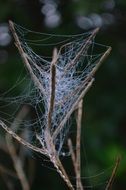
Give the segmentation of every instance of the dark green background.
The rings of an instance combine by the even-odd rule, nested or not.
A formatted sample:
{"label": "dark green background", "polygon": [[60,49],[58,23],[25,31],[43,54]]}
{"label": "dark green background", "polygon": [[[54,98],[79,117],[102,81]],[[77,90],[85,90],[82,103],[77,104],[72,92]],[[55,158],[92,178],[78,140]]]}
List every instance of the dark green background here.
{"label": "dark green background", "polygon": [[[103,174],[99,175],[96,179],[83,180],[85,185],[94,185],[93,189],[105,189],[105,184],[110,175],[117,156],[121,155],[121,161],[115,181],[114,180],[113,190],[126,190],[126,1],[124,0],[67,0],[51,1],[56,4],[56,10],[60,16],[60,23],[55,26],[46,25],[46,15],[42,14],[41,9],[50,1],[45,1],[29,0],[0,0],[0,30],[3,25],[7,24],[9,19],[25,27],[36,31],[63,34],[71,34],[80,33],[97,27],[101,28],[97,36],[96,42],[111,46],[112,50],[111,54],[103,64],[97,73],[95,79],[95,83],[85,98],[84,103],[84,111],[82,127],[83,128],[82,137],[82,153],[82,172],[83,176],[89,176],[99,174],[103,171]],[[14,46],[13,39],[5,45],[0,45],[0,92],[3,93],[14,84],[19,74],[23,64],[17,50]],[[33,184],[31,190],[52,190],[67,189],[62,180],[55,172],[43,166],[43,162],[41,158],[37,158],[34,154],[30,156],[34,163],[36,168],[35,170]],[[0,155],[1,165],[4,159],[4,164],[8,163],[8,158],[4,157],[4,154],[1,150]],[[7,188],[0,174],[0,189],[7,189]],[[69,164],[70,159],[66,157],[65,160],[67,170],[70,170]],[[18,180],[13,180],[17,190],[21,188],[20,187]],[[80,19],[81,22],[80,26],[77,21]],[[0,40],[2,34],[0,31]]]}

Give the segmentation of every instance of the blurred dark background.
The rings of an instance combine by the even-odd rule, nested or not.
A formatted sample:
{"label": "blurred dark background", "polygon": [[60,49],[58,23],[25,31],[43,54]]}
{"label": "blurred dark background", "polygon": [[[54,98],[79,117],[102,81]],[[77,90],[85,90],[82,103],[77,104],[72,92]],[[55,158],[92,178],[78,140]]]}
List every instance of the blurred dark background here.
{"label": "blurred dark background", "polygon": [[[82,128],[83,126],[82,137],[82,146],[83,152],[82,159],[82,175],[85,176],[98,175],[97,180],[90,178],[86,183],[84,178],[83,182],[87,185],[95,185],[91,189],[105,189],[106,180],[109,178],[117,156],[121,156],[121,161],[112,190],[126,190],[126,107],[126,28],[126,0],[66,0],[1,0],[0,3],[0,92],[2,93],[6,91],[15,83],[16,79],[19,74],[23,64],[17,50],[14,46],[14,42],[9,31],[8,20],[12,20],[22,26],[35,31],[62,34],[75,34],[91,30],[100,26],[100,30],[96,38],[96,42],[111,46],[112,50],[111,54],[103,64],[97,73],[95,79],[95,83],[85,98],[84,103],[84,110]],[[67,189],[67,188],[56,172],[45,167],[42,160],[33,155],[29,155],[34,168],[32,186],[31,190],[40,189],[42,190]],[[0,170],[0,189],[3,190],[8,189],[6,183],[5,179],[10,180],[9,176],[6,177],[5,173]],[[8,167],[8,158],[5,159],[4,153],[1,149],[0,154],[1,165]],[[16,190],[21,189],[18,180],[11,179],[17,185]],[[65,163],[68,170],[69,168],[69,163]],[[67,162],[67,158],[65,158],[65,162]]]}

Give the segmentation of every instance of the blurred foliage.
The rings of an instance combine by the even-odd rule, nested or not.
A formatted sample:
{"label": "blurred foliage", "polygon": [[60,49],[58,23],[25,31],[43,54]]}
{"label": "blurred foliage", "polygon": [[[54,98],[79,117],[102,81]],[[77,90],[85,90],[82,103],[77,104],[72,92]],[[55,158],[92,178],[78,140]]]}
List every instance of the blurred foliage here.
{"label": "blurred foliage", "polygon": [[[96,41],[103,44],[112,46],[112,53],[103,64],[97,73],[95,78],[96,78],[94,85],[88,93],[84,101],[84,110],[82,126],[83,129],[82,134],[82,147],[84,154],[82,155],[83,161],[82,173],[84,177],[87,173],[89,176],[102,171],[104,172],[103,177],[100,175],[99,182],[97,181],[89,180],[89,185],[92,184],[103,183],[103,187],[90,188],[93,189],[104,189],[105,186],[104,175],[108,176],[111,174],[111,170],[106,173],[106,170],[114,165],[117,156],[121,155],[122,160],[113,186],[114,190],[126,190],[126,131],[126,87],[125,89],[126,81],[126,1],[124,0],[78,0],[55,0],[46,1],[32,0],[31,1],[25,0],[0,0],[0,43],[2,36],[2,32],[1,28],[8,23],[9,18],[10,19],[25,27],[36,31],[65,34],[71,34],[80,33],[96,27],[101,27],[100,31],[96,39]],[[0,92],[2,93],[14,85],[16,79],[23,68],[23,65],[17,50],[14,46],[13,39],[5,45],[0,45]],[[41,166],[42,160],[35,158],[36,167],[36,173],[32,189],[42,189],[47,190],[52,189],[65,189],[64,184],[56,172],[45,167]],[[55,23],[52,16],[53,26],[49,25],[48,19],[49,15],[41,12],[45,4],[51,2],[56,3],[56,8],[60,17],[59,23]],[[0,188],[1,190],[6,188],[1,178],[0,181]],[[69,158],[66,167],[68,167],[69,162]],[[19,92],[23,89],[17,89]],[[84,27],[88,25],[88,29]],[[25,74],[24,69],[23,72]],[[66,163],[67,158],[65,160]]]}

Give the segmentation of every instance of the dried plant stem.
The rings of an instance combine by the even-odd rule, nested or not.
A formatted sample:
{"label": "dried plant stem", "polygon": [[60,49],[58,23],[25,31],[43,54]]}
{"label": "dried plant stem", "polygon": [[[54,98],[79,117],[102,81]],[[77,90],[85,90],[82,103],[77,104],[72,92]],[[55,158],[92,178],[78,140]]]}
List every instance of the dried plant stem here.
{"label": "dried plant stem", "polygon": [[4,122],[0,120],[0,126],[8,133],[14,137],[12,138],[15,138],[18,142],[22,144],[26,147],[32,150],[45,155],[48,156],[43,149],[37,147],[29,143],[23,139],[10,129]]}
{"label": "dried plant stem", "polygon": [[51,125],[52,116],[55,100],[55,90],[56,76],[56,64],[55,66],[57,59],[57,49],[54,49],[53,53],[53,57],[50,70],[50,97],[49,104],[48,119],[48,128],[50,131]]}
{"label": "dried plant stem", "polygon": [[117,157],[116,162],[111,175],[106,187],[105,190],[110,190],[112,186],[114,180],[118,167],[120,163],[120,157]]}
{"label": "dried plant stem", "polygon": [[43,87],[40,82],[39,80],[35,75],[30,65],[26,55],[25,52],[24,52],[18,37],[15,30],[14,25],[12,21],[9,21],[10,28],[12,32],[13,36],[15,40],[16,45],[22,58],[22,59],[26,66],[35,84],[39,89],[41,92],[42,93],[44,93],[44,91]]}
{"label": "dried plant stem", "polygon": [[[54,162],[54,165],[57,169],[58,172],[62,178],[63,178],[70,190],[74,190],[73,186],[70,181],[68,176],[61,162],[57,156],[56,162],[56,166]],[[57,168],[57,166],[58,166],[58,167]]]}
{"label": "dried plant stem", "polygon": [[81,146],[80,148],[81,138],[81,128],[82,112],[83,101],[82,99],[79,103],[77,113],[77,129],[76,144],[76,171],[77,169],[76,174],[76,182],[77,190],[83,190],[83,187],[81,181],[81,159],[80,150]]}
{"label": "dried plant stem", "polygon": [[61,122],[55,131],[54,130],[53,139],[55,139],[56,138],[59,132],[69,118],[75,109],[78,105],[80,101],[86,94],[91,87],[94,80],[95,79],[91,79],[91,80],[86,87],[82,92],[75,103],[73,105],[70,110],[66,115],[65,117]]}
{"label": "dried plant stem", "polygon": [[48,129],[45,131],[45,137],[46,137],[45,139],[48,152],[48,153],[50,160],[54,165],[54,166],[57,170],[57,171],[63,179],[69,188],[70,190],[74,190],[74,189],[65,170],[60,160],[58,155],[57,154],[55,147],[55,144],[54,146],[52,138]]}
{"label": "dried plant stem", "polygon": [[77,118],[76,117],[77,123],[77,129],[76,144],[76,155],[73,149],[73,147],[71,139],[68,139],[68,146],[70,151],[73,164],[76,176],[76,186],[77,190],[82,190],[84,189],[81,182],[81,159],[80,150],[81,134],[81,126],[82,114],[82,110],[83,100],[80,100],[78,107]]}

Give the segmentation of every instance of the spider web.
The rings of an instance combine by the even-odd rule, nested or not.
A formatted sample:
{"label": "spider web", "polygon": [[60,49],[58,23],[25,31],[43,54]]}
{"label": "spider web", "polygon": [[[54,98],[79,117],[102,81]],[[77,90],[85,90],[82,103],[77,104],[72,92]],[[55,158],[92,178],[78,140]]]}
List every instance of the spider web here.
{"label": "spider web", "polygon": [[[66,121],[65,118],[67,114],[71,111],[71,108],[92,79],[94,74],[95,69],[99,63],[102,57],[108,48],[109,47],[96,43],[95,40],[96,33],[93,31],[85,33],[74,35],[63,35],[49,34],[37,32],[32,31],[24,28],[14,23],[15,30],[18,37],[20,41],[21,46],[27,58],[32,69],[33,73],[37,78],[41,85],[43,90],[41,91],[34,83],[29,76],[29,72],[25,77],[20,76],[15,83],[15,85],[5,93],[1,95],[0,104],[2,104],[0,107],[1,119],[3,119],[11,125],[12,122],[17,114],[24,105],[32,107],[35,111],[35,118],[28,117],[24,120],[17,118],[16,122],[20,124],[19,128],[22,132],[25,128],[33,132],[31,132],[27,140],[36,146],[40,147],[40,144],[36,138],[36,133],[40,136],[42,144],[45,145],[45,137],[44,132],[47,126],[48,122],[48,117],[50,93],[50,86],[51,76],[50,78],[52,55],[53,49],[56,47],[58,50],[58,56],[56,64],[56,73],[55,96],[55,102],[53,111],[52,115],[51,128],[51,133],[52,135],[64,120],[65,120],[57,133],[54,139],[53,139],[58,155],[68,156],[69,154],[64,145],[64,143],[70,133],[70,128],[72,124],[71,113]],[[15,89],[19,87],[23,90],[19,96],[13,96]],[[92,189],[95,187],[91,186],[89,187],[85,187],[85,189]],[[10,113],[6,114],[8,109],[10,109]],[[11,97],[7,96],[12,93]],[[102,172],[102,176],[106,172]],[[3,105],[3,100],[5,102]],[[98,175],[94,176],[97,177]]]}
{"label": "spider web", "polygon": [[[13,88],[7,92],[12,92],[16,86],[22,83],[26,83],[26,87],[22,92],[20,96],[9,98],[5,98],[5,94],[3,94],[4,98],[4,101],[7,101],[9,106],[15,104],[16,108],[15,111],[11,117],[11,122],[22,105],[27,104],[33,107],[36,112],[37,118],[28,122],[23,121],[21,125],[26,126],[32,130],[33,129],[38,133],[41,138],[41,141],[45,142],[44,136],[44,132],[47,125],[47,115],[49,110],[50,88],[50,66],[52,59],[52,52],[55,47],[59,48],[58,49],[58,57],[56,67],[56,75],[55,98],[55,102],[54,109],[52,114],[51,131],[52,135],[58,127],[64,121],[65,117],[70,111],[73,104],[75,103],[82,92],[86,87],[93,76],[91,74],[99,62],[99,61],[104,54],[108,47],[106,46],[95,43],[94,39],[96,34],[93,31],[76,35],[61,35],[41,33],[32,31],[24,28],[14,23],[15,30],[17,34],[21,44],[22,49],[26,55],[33,73],[37,78],[41,85],[44,91],[40,91],[33,81],[26,77],[21,80],[22,81],[18,80]],[[60,155],[65,138],[69,132],[70,124],[70,117],[66,120],[54,139],[54,144],[56,145],[58,154]],[[42,51],[41,55],[38,54]],[[47,53],[50,52],[50,54]]]}

